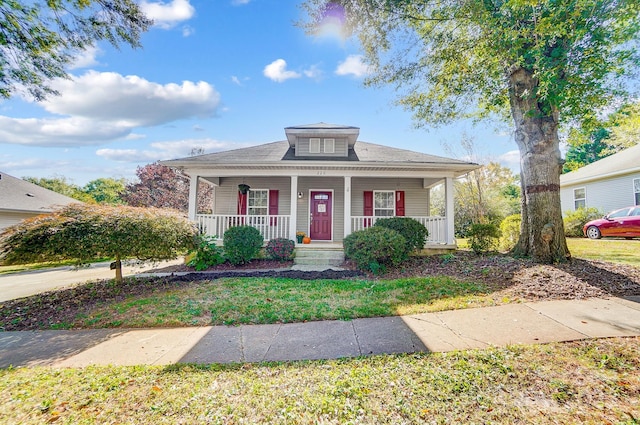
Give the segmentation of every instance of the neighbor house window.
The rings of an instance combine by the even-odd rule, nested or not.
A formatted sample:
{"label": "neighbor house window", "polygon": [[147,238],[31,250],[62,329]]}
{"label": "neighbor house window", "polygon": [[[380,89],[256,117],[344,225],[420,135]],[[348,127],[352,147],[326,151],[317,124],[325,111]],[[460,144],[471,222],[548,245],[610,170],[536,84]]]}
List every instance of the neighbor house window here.
{"label": "neighbor house window", "polygon": [[259,190],[250,189],[248,196],[247,209],[248,215],[268,215],[268,207],[269,205],[268,200],[269,194],[269,190],[265,189],[257,189]]}
{"label": "neighbor house window", "polygon": [[331,138],[333,139],[324,139],[324,153],[334,153],[335,151],[335,139]]}
{"label": "neighbor house window", "polygon": [[580,208],[585,208],[586,206],[586,189],[584,188],[578,188],[573,190],[574,196],[574,209],[576,210]]}
{"label": "neighbor house window", "polygon": [[312,153],[320,153],[320,141],[322,141],[318,138],[311,138],[309,142],[309,152]]}
{"label": "neighbor house window", "polygon": [[633,180],[634,188],[635,205],[640,205],[640,178],[638,178]]}
{"label": "neighbor house window", "polygon": [[374,191],[374,216],[395,216],[395,191]]}

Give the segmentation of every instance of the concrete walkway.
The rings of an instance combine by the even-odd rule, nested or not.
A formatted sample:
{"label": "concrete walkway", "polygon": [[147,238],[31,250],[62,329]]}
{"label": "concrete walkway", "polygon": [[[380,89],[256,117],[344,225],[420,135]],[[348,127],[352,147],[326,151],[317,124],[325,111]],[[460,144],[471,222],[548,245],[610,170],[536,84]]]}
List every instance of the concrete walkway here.
{"label": "concrete walkway", "polygon": [[152,329],[112,329],[65,331],[0,332],[0,367],[44,365],[58,367],[81,367],[91,365],[165,365],[177,363],[220,363],[330,359],[388,353],[437,352],[519,344],[531,344],[607,337],[640,335],[640,296],[627,299],[613,298],[576,301],[549,301],[394,317],[285,324]]}
{"label": "concrete walkway", "polygon": [[[110,269],[110,262],[96,263],[79,269],[69,266],[43,269],[0,275],[0,302],[30,296],[39,293],[56,289],[60,289],[89,281],[115,278],[115,271]],[[171,265],[184,263],[181,257],[180,259],[153,263],[149,262],[124,262],[123,267],[123,277],[139,274],[151,269],[165,267]]]}

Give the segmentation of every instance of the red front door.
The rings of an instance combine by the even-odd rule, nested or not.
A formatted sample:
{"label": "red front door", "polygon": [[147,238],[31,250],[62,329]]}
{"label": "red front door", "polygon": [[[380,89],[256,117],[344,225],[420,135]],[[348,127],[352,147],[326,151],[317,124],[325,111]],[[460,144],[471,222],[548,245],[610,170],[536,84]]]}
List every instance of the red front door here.
{"label": "red front door", "polygon": [[311,240],[332,240],[332,192],[328,191],[311,191],[310,196],[310,236]]}

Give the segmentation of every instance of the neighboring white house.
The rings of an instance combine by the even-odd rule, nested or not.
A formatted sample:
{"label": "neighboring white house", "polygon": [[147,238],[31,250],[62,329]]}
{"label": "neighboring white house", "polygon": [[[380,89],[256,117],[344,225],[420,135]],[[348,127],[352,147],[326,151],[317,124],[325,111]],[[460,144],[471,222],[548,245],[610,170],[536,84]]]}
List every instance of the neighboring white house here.
{"label": "neighboring white house", "polygon": [[32,217],[40,214],[52,212],[55,207],[81,202],[74,199],[4,173],[0,172],[0,230],[18,223],[24,219]]}
{"label": "neighboring white house", "polygon": [[596,208],[604,213],[621,208],[634,205],[640,205],[640,144],[634,146],[590,164],[569,173],[560,176],[560,191],[562,211],[573,211],[579,207]]}
{"label": "neighboring white house", "polygon": [[[422,222],[430,231],[426,246],[455,247],[453,200],[453,179],[479,168],[478,164],[358,141],[359,128],[355,127],[320,123],[285,128],[286,140],[241,149],[165,161],[161,163],[182,170],[191,177],[189,215],[207,233],[221,238],[228,227],[241,224],[252,225],[261,231],[265,240],[280,237],[295,239],[296,232],[303,232],[311,238],[311,244],[341,243],[344,237],[352,232],[370,226],[380,217],[397,216],[410,216]],[[196,201],[198,183],[201,179],[214,186],[212,214],[198,214]],[[446,191],[446,212],[444,217],[430,215],[430,189],[443,183]]]}

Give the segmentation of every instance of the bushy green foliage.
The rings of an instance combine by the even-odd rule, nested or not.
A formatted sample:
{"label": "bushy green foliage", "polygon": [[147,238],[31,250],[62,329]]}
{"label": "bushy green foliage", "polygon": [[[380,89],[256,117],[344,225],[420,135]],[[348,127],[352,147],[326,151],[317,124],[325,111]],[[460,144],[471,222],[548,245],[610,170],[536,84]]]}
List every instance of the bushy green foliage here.
{"label": "bushy green foliage", "polygon": [[473,251],[478,254],[488,252],[496,249],[497,248],[500,235],[500,229],[493,223],[485,224],[475,223],[470,226],[468,234],[469,234],[469,244]]}
{"label": "bushy green foliage", "polygon": [[372,226],[372,227],[359,231],[354,232],[347,236],[343,241],[345,257],[354,260],[358,268],[362,270],[369,270],[375,273],[383,271],[385,265],[396,265],[407,259],[408,255],[408,246],[407,241],[401,234],[394,230],[381,226]]}
{"label": "bushy green foliage", "polygon": [[203,235],[202,234],[197,237],[197,248],[192,258],[187,264],[188,265],[195,268],[195,270],[200,271],[205,270],[210,267],[221,264],[225,261],[222,248],[216,245],[215,236]]}
{"label": "bushy green foliage", "polygon": [[284,238],[276,238],[269,241],[266,247],[266,252],[268,257],[272,259],[280,261],[284,261],[288,260],[292,258],[295,246],[295,242],[291,240]]}
{"label": "bushy green foliage", "polygon": [[589,221],[603,217],[604,214],[595,208],[591,207],[592,208],[579,208],[574,211],[565,211],[563,220],[565,229],[565,235],[572,237],[580,237],[584,236],[583,231],[583,226]]}
{"label": "bushy green foliage", "polygon": [[501,222],[500,227],[500,234],[499,248],[504,251],[508,251],[515,247],[518,241],[520,235],[521,215],[519,214],[514,214],[509,216],[508,216]]}
{"label": "bushy green foliage", "polygon": [[408,247],[408,252],[421,249],[424,247],[428,234],[427,228],[415,219],[407,217],[390,217],[392,218],[379,219],[376,221],[375,226],[382,226],[396,231],[402,235],[406,239]]}
{"label": "bushy green foliage", "polygon": [[237,226],[229,228],[224,234],[223,241],[224,253],[229,262],[235,265],[245,264],[249,262],[258,255],[263,244],[264,240],[259,230],[251,226],[243,225],[245,226]]}
{"label": "bushy green foliage", "polygon": [[180,214],[172,210],[119,206],[72,204],[50,214],[33,217],[6,229],[0,235],[0,258],[7,264],[20,264],[71,259],[75,260],[79,263],[85,263],[99,257],[112,258],[116,260],[116,279],[121,280],[120,259],[135,258],[143,260],[156,260],[176,258],[179,254],[194,247],[194,237],[197,233],[195,226]]}

